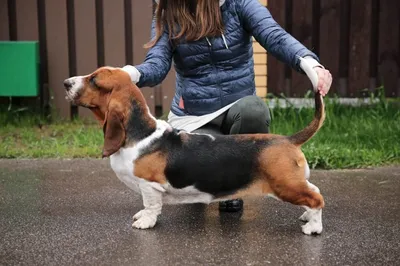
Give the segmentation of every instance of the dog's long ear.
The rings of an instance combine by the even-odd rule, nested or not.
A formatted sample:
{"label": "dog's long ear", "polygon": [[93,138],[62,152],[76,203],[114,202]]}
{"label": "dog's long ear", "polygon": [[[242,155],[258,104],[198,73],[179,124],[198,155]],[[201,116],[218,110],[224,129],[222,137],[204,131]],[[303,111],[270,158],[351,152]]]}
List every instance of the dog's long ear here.
{"label": "dog's long ear", "polygon": [[96,119],[97,120],[102,123],[104,123],[105,119],[105,114],[101,112],[99,108],[97,107],[95,108],[90,108],[90,109],[94,115]]}
{"label": "dog's long ear", "polygon": [[104,145],[102,155],[103,158],[111,155],[118,151],[125,142],[125,128],[123,123],[122,114],[121,114],[114,110],[110,110],[106,115],[105,120],[103,127],[104,137]]}

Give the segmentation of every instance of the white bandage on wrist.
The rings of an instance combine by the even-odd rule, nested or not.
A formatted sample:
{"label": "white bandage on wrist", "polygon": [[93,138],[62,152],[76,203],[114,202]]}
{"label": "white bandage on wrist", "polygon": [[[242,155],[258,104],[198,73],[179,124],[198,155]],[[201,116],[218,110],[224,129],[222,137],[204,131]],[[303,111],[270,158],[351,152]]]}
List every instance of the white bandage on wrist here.
{"label": "white bandage on wrist", "polygon": [[137,69],[136,67],[129,65],[125,65],[127,66],[122,67],[122,71],[123,70],[129,74],[131,78],[131,81],[136,84],[138,82],[139,82],[141,74],[140,73]]}
{"label": "white bandage on wrist", "polygon": [[[304,58],[312,68],[317,67],[325,68],[324,67],[323,65],[322,65],[316,60],[312,57],[310,56],[305,56]],[[302,67],[303,71],[305,70]],[[301,68],[301,65],[300,66]]]}
{"label": "white bandage on wrist", "polygon": [[300,66],[310,80],[313,86],[315,92],[317,90],[319,79],[317,72],[315,69],[315,67],[319,67],[320,65],[316,60],[312,58],[314,60],[308,60],[305,58],[301,58],[300,56]]}

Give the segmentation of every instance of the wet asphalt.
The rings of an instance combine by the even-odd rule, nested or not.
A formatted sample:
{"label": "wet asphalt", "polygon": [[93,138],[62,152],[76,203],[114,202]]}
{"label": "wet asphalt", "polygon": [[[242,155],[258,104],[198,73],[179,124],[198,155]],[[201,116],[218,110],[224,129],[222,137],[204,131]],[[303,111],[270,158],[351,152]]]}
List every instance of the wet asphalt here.
{"label": "wet asphalt", "polygon": [[131,228],[132,216],[142,208],[141,198],[130,190],[115,177],[107,160],[78,160],[0,160],[0,265],[299,265],[400,265],[400,167],[389,167],[363,170],[325,171],[312,171],[311,181],[318,186],[325,198],[326,204],[323,214],[324,232],[318,236],[307,236],[302,234],[298,218],[303,212],[302,208],[269,198],[245,200],[244,212],[238,213],[219,213],[217,204],[206,205],[198,204],[165,207],[155,228],[143,231]]}

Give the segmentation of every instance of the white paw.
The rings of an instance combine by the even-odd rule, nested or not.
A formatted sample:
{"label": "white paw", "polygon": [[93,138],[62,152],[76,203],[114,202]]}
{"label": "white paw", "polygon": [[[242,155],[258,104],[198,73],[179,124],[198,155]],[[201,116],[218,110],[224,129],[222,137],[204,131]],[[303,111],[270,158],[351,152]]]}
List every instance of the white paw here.
{"label": "white paw", "polygon": [[302,226],[302,232],[307,235],[316,234],[321,234],[322,230],[323,230],[322,223],[320,222],[311,221]]}
{"label": "white paw", "polygon": [[299,220],[304,221],[302,222],[306,222],[310,221],[312,215],[313,214],[308,211],[305,211],[299,218]]}
{"label": "white paw", "polygon": [[134,224],[133,222],[132,227],[139,229],[146,229],[154,227],[157,221],[157,215],[150,212],[146,210],[143,210],[139,212],[133,217],[134,221]]}
{"label": "white paw", "polygon": [[133,216],[133,220],[135,221],[141,218],[143,215],[145,211],[146,210],[142,210],[138,212]]}

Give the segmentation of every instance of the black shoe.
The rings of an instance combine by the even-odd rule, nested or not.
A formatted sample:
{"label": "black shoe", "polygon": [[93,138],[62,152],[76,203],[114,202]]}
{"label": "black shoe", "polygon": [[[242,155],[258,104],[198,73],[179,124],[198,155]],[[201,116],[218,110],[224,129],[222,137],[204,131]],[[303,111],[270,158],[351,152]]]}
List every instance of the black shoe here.
{"label": "black shoe", "polygon": [[233,199],[235,200],[230,200],[219,202],[219,211],[224,212],[237,212],[242,210],[243,208],[243,200],[241,199]]}

